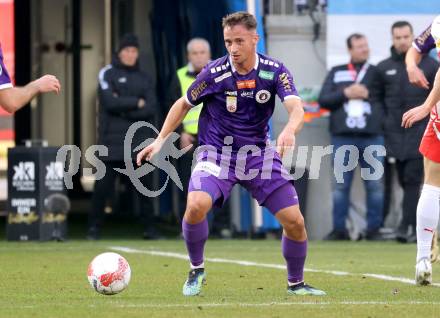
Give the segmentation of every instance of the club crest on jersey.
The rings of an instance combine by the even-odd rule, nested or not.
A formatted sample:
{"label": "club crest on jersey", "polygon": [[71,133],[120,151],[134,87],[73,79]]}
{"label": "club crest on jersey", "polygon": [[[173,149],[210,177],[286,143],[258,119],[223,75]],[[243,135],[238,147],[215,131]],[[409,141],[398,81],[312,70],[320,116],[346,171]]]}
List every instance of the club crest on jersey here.
{"label": "club crest on jersey", "polygon": [[237,97],[235,96],[226,96],[226,107],[228,111],[232,113],[236,112],[237,108]]}
{"label": "club crest on jersey", "polygon": [[269,91],[265,90],[261,90],[257,92],[256,96],[256,100],[257,102],[263,104],[261,103],[266,103],[270,98],[271,97],[271,93]]}

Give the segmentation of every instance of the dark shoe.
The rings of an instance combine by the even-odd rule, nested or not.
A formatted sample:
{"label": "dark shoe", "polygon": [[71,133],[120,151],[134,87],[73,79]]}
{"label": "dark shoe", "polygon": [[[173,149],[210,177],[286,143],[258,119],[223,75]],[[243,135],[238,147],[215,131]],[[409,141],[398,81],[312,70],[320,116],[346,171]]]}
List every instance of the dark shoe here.
{"label": "dark shoe", "polygon": [[154,228],[147,228],[143,233],[143,239],[148,240],[155,240],[160,239],[162,238],[159,232]]}
{"label": "dark shoe", "polygon": [[396,233],[396,238],[397,242],[404,243],[416,243],[417,239],[417,237],[415,231],[412,230],[412,227],[408,232],[408,228],[405,232],[404,230],[399,228]]}
{"label": "dark shoe", "polygon": [[99,240],[99,230],[97,228],[93,227],[91,229],[90,227],[87,233],[86,239],[89,240]]}
{"label": "dark shoe", "polygon": [[347,230],[343,231],[333,230],[333,231],[328,234],[328,235],[324,237],[324,240],[331,241],[337,241],[346,240],[350,240],[350,238]]}
{"label": "dark shoe", "polygon": [[382,241],[386,240],[386,239],[382,233],[381,233],[379,229],[375,230],[367,231],[365,238],[366,240],[373,241]]}

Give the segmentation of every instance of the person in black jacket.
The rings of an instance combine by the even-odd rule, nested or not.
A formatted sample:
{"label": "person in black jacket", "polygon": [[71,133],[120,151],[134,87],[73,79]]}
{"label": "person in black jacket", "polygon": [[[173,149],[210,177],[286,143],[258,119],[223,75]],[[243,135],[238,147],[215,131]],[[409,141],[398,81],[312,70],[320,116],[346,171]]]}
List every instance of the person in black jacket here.
{"label": "person in black jacket", "polygon": [[[406,21],[397,21],[391,27],[393,45],[391,49],[391,56],[377,65],[380,83],[380,102],[384,105],[385,115],[384,129],[388,163],[395,164],[399,182],[403,189],[402,218],[397,230],[396,237],[399,242],[416,242],[416,217],[417,203],[423,179],[423,157],[419,152],[418,147],[428,121],[428,117],[418,122],[408,129],[401,127],[401,119],[404,113],[414,107],[423,103],[430,91],[426,89],[411,85],[406,69],[405,58],[407,52],[411,46],[414,37],[412,25]],[[423,56],[419,65],[431,88],[434,81],[438,63],[429,56]],[[387,181],[386,194],[392,191],[391,185]],[[387,167],[387,171],[392,171],[391,167]]]}
{"label": "person in black jacket", "polygon": [[[99,237],[103,214],[107,199],[112,198],[114,191],[114,185],[117,174],[115,168],[125,168],[124,157],[124,139],[130,126],[137,121],[146,121],[153,124],[157,107],[155,92],[150,76],[139,69],[138,58],[139,54],[137,37],[131,34],[126,34],[121,40],[117,55],[114,56],[112,63],[102,68],[99,74],[99,86],[98,91],[99,103],[98,144],[108,147],[108,155],[101,158],[106,166],[106,175],[101,179],[96,181],[92,201],[92,208],[89,214],[89,220],[88,239],[98,239]],[[133,188],[136,198],[135,203],[144,221],[144,238],[155,238],[157,232],[152,223],[153,209],[151,199],[145,197]],[[148,137],[153,137],[151,128],[136,130],[131,146],[132,150]],[[151,173],[141,179],[144,184],[152,182]],[[136,158],[137,153],[131,151],[132,159]]]}
{"label": "person in black jacket", "polygon": [[[333,67],[325,79],[319,98],[319,105],[330,110],[330,129],[333,148],[333,161],[335,180],[333,188],[333,231],[325,237],[329,240],[348,240],[349,236],[345,225],[349,207],[350,192],[354,169],[346,172],[342,165],[347,162],[351,152],[344,151],[341,159],[337,155],[348,145],[353,145],[357,148],[359,156],[359,163],[362,168],[372,169],[364,154],[367,147],[372,145],[383,146],[384,141],[382,131],[382,119],[383,113],[380,105],[375,102],[375,87],[377,72],[375,68],[367,62],[369,55],[369,49],[367,39],[363,35],[355,33],[347,37],[347,46],[351,58],[350,63]],[[367,197],[367,229],[366,238],[372,240],[382,239],[379,230],[382,222],[383,202],[383,183],[381,178],[373,180],[364,177]],[[383,157],[373,151],[373,156],[376,161],[383,165]]]}

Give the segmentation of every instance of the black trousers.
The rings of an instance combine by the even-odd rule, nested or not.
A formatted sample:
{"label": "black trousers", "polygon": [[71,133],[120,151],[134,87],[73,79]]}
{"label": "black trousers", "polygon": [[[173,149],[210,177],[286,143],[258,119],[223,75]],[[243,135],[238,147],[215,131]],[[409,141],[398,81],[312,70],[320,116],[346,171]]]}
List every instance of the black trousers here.
{"label": "black trousers", "polygon": [[[412,226],[415,230],[416,220],[416,215],[417,205],[423,180],[424,173],[423,166],[423,158],[418,159],[398,160],[395,163],[398,181],[403,190],[402,215],[402,219],[398,229],[403,231],[407,230],[408,226]],[[390,164],[386,169],[387,174],[386,178],[385,195],[386,206],[385,211],[389,212],[390,195],[393,190],[392,185],[392,177]]]}
{"label": "black trousers", "polygon": [[[115,182],[117,177],[125,178],[129,180],[125,183],[131,188],[128,189],[133,200],[131,203],[135,210],[135,214],[140,216],[144,227],[144,229],[154,226],[154,211],[152,198],[148,198],[136,190],[127,177],[114,170],[114,168],[125,168],[125,163],[122,161],[108,161],[103,163],[106,165],[106,174],[102,179],[95,181],[94,190],[92,197],[92,206],[88,216],[88,223],[89,229],[92,228],[99,230],[102,225],[104,217],[104,212],[107,202],[112,201],[115,195]],[[151,189],[152,181],[152,172],[140,179],[144,186]]]}

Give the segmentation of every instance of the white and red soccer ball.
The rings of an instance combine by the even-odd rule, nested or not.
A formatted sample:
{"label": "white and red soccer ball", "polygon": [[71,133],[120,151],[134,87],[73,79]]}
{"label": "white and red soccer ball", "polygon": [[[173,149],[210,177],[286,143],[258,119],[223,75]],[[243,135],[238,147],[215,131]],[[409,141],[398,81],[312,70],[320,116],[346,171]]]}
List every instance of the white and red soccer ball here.
{"label": "white and red soccer ball", "polygon": [[94,290],[100,294],[109,295],[113,295],[121,292],[128,286],[131,276],[131,269],[126,259],[117,253],[107,252],[98,255],[89,263],[87,274],[89,282]]}

